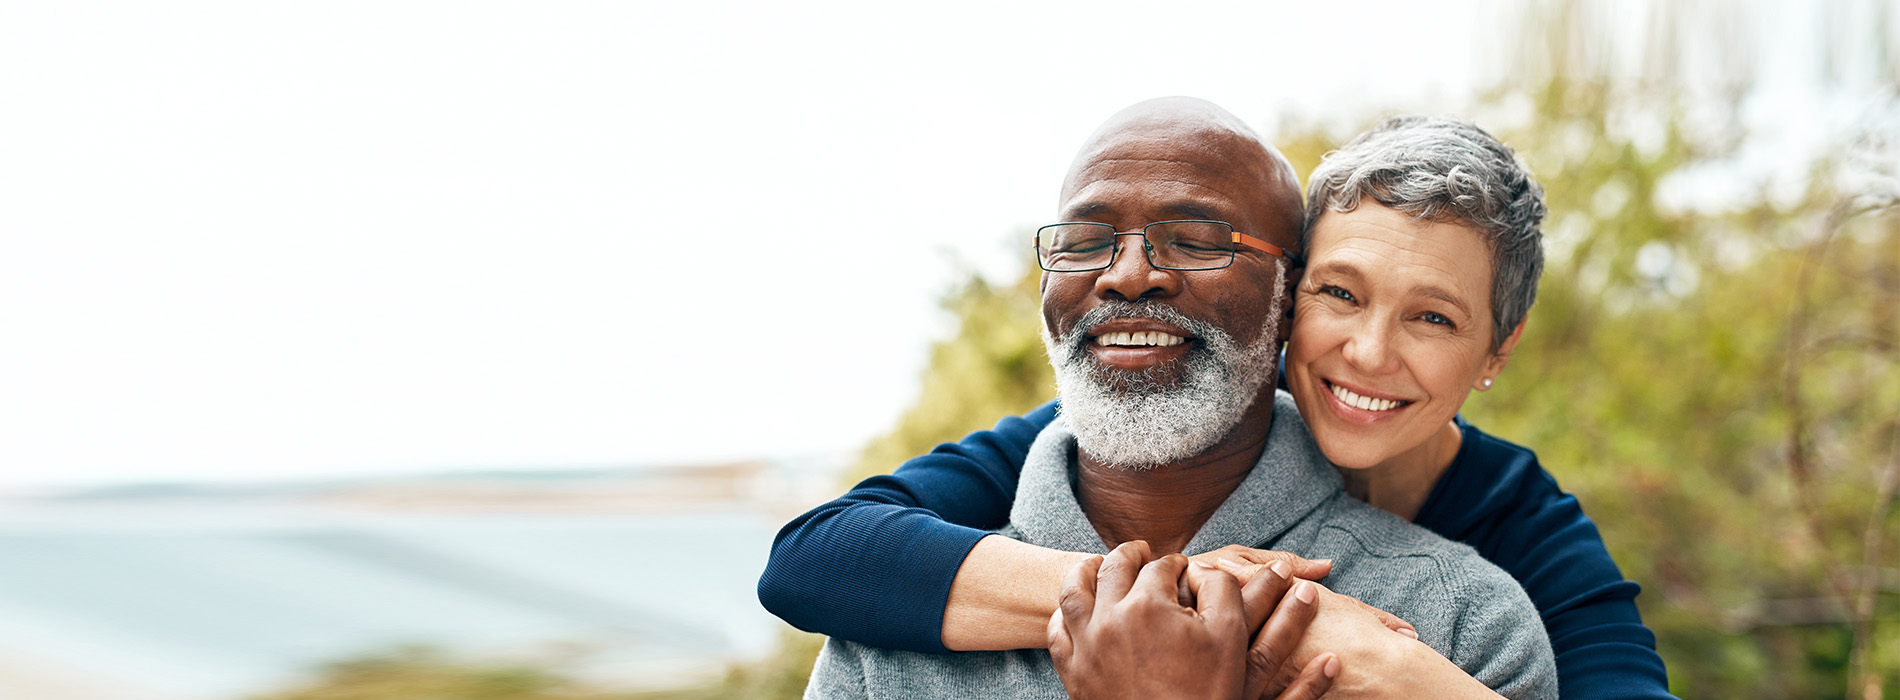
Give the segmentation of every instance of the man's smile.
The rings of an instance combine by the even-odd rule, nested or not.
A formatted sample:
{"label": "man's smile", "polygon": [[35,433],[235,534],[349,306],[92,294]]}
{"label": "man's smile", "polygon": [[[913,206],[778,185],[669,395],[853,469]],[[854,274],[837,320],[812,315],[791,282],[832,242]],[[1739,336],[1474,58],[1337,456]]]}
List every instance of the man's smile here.
{"label": "man's smile", "polygon": [[1116,319],[1099,324],[1087,332],[1089,338],[1088,349],[1105,365],[1119,369],[1139,371],[1159,366],[1184,357],[1192,346],[1193,336],[1186,331],[1171,325],[1148,319]]}
{"label": "man's smile", "polygon": [[1179,336],[1159,331],[1147,332],[1138,331],[1109,333],[1097,336],[1095,340],[1098,345],[1109,346],[1173,346],[1186,340]]}

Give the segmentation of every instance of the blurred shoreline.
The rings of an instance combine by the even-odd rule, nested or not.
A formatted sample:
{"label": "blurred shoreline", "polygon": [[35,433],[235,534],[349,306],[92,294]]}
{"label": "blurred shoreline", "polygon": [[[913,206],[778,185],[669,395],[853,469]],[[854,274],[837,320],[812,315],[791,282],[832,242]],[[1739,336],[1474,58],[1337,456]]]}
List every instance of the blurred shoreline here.
{"label": "blurred shoreline", "polygon": [[79,489],[55,495],[0,497],[0,607],[0,696],[51,700],[225,700],[285,687],[326,661],[418,643],[466,655],[537,659],[566,667],[578,678],[634,689],[681,687],[714,678],[731,666],[775,653],[782,625],[759,607],[751,590],[775,529],[791,516],[835,495],[843,458],[546,471],[476,471],[396,478],[343,479],[282,484],[146,484]]}

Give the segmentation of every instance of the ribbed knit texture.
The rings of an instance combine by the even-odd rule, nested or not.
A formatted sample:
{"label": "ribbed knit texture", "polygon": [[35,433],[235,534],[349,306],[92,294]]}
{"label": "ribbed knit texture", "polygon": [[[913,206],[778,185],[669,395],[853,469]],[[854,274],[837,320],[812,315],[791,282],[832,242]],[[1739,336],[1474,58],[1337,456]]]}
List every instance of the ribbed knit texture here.
{"label": "ribbed knit texture", "polygon": [[[1534,608],[1515,581],[1472,551],[1345,495],[1339,477],[1312,442],[1288,395],[1277,396],[1274,423],[1264,455],[1253,471],[1188,544],[1187,554],[1199,553],[1234,543],[1299,552],[1336,561],[1328,586],[1398,615],[1418,627],[1422,640],[1487,685],[1512,698],[1557,698],[1557,679],[1549,645]],[[1059,680],[1043,651],[982,652],[942,655],[880,649],[833,638],[822,652],[806,696],[812,698],[1064,697]],[[1025,463],[1006,534],[1031,543],[1065,550],[1104,553],[1108,550],[1079,508],[1069,481],[1075,439],[1060,419],[1039,435]]]}

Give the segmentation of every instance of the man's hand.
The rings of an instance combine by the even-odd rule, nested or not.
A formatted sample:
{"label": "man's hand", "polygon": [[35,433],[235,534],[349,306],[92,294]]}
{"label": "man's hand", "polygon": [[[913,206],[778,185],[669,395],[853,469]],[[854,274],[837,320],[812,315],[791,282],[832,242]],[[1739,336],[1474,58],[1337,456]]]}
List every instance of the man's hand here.
{"label": "man's hand", "polygon": [[[1292,581],[1285,563],[1251,581],[1245,590],[1232,575],[1207,565],[1192,565],[1178,553],[1152,560],[1146,544],[1138,541],[1121,544],[1108,557],[1086,559],[1067,573],[1058,609],[1049,622],[1050,653],[1071,697],[1086,700],[1111,700],[1117,698],[1207,698],[1221,700],[1252,700],[1281,678],[1286,659],[1296,649],[1314,610],[1312,589],[1304,597],[1284,595]],[[1313,659],[1295,680],[1273,693],[1284,700],[1320,697],[1341,667],[1335,656],[1325,654]],[[1185,581],[1190,604],[1177,599]],[[1270,620],[1256,640],[1250,632]]]}
{"label": "man's hand", "polygon": [[[1341,664],[1336,655],[1328,653],[1311,654],[1303,667],[1294,662],[1296,653],[1314,648],[1304,640],[1308,629],[1318,613],[1316,594],[1323,589],[1312,582],[1289,576],[1287,563],[1269,564],[1263,575],[1256,576],[1242,588],[1243,604],[1256,631],[1248,653],[1247,679],[1243,699],[1313,700],[1326,693],[1339,673]],[[1222,573],[1212,567],[1206,567],[1209,574]],[[1196,567],[1190,567],[1191,577]]]}

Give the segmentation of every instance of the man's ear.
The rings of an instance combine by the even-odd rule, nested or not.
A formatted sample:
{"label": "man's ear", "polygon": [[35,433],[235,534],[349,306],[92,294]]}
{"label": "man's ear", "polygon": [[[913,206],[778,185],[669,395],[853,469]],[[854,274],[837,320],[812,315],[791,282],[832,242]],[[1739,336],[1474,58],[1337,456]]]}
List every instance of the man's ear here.
{"label": "man's ear", "polygon": [[1488,389],[1494,380],[1505,368],[1528,323],[1528,315],[1517,324],[1517,325],[1488,360],[1485,368],[1474,387],[1480,390]]}

